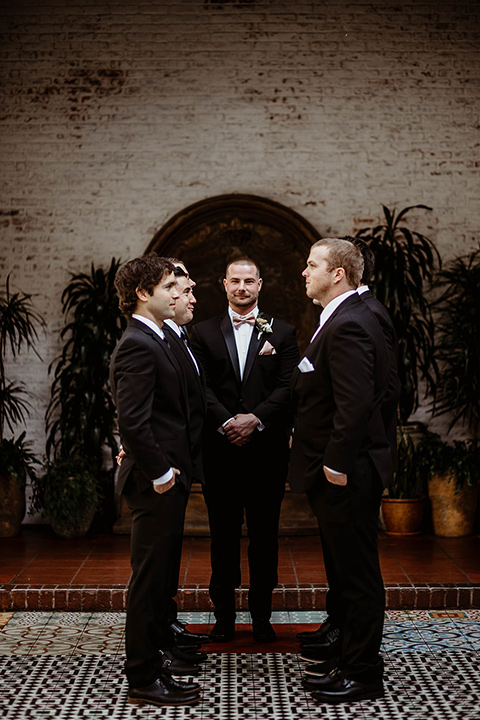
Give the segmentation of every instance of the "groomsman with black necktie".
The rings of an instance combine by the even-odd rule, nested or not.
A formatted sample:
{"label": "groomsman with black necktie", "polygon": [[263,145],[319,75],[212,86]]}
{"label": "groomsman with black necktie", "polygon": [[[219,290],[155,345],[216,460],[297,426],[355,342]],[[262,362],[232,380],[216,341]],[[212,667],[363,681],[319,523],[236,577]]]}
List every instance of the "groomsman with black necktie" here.
{"label": "groomsman with black necktie", "polygon": [[216,642],[227,642],[233,638],[235,630],[235,590],[241,583],[240,542],[244,517],[248,528],[250,584],[248,599],[254,638],[258,643],[275,641],[275,632],[270,622],[273,590],[277,584],[278,546],[278,523],[285,486],[291,418],[289,382],[299,356],[294,327],[259,311],[258,298],[262,285],[259,268],[251,258],[238,257],[227,266],[224,286],[228,301],[228,311],[220,316],[200,323],[192,328],[191,339],[193,352],[204,368],[207,385],[207,416],[204,435],[204,491],[211,531],[211,565],[210,596],[215,607],[216,622],[210,636]]}
{"label": "groomsman with black necktie", "polygon": [[302,657],[310,662],[303,683],[318,702],[336,703],[381,697],[383,693],[383,662],[379,654],[382,636],[385,600],[377,546],[377,523],[381,494],[393,477],[393,457],[382,414],[389,381],[391,359],[380,325],[374,315],[356,292],[362,276],[363,258],[358,248],[346,240],[331,238],[320,240],[312,246],[304,273],[307,296],[323,307],[319,326],[292,377],[295,418],[289,477],[290,488],[296,492],[305,492],[318,521],[329,588],[327,595],[328,622],[317,631],[316,649],[302,652]]}
{"label": "groomsman with black necktie", "polygon": [[187,384],[183,370],[166,341],[163,328],[165,319],[174,317],[176,302],[179,297],[173,263],[152,254],[128,262],[119,269],[115,281],[121,312],[128,317],[128,325],[112,356],[110,379],[117,411],[119,432],[125,453],[120,469],[118,483],[132,512],[131,549],[132,576],[127,601],[125,670],[128,682],[128,701],[134,703],[149,703],[157,705],[190,705],[199,701],[201,687],[195,682],[180,682],[174,679],[165,662],[165,653],[174,647],[174,635],[170,618],[172,573],[175,567],[185,508],[185,496],[191,485],[194,453],[189,432],[190,419]]}

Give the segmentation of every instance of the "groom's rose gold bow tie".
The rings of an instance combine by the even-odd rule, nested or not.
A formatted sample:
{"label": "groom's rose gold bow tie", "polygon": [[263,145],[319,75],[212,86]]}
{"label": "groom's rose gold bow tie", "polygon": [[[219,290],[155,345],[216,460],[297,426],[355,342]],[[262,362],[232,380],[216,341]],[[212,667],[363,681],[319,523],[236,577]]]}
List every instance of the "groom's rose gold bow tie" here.
{"label": "groom's rose gold bow tie", "polygon": [[235,328],[236,329],[243,324],[246,323],[251,325],[254,326],[256,320],[254,315],[253,314],[249,314],[249,315],[242,317],[233,316],[232,320]]}

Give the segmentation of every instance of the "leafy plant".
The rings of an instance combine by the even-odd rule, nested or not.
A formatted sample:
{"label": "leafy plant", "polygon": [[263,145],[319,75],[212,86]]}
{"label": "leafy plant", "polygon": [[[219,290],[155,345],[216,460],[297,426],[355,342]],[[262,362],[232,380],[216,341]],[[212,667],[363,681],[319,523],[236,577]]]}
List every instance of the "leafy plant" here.
{"label": "leafy plant", "polygon": [[451,414],[450,430],[458,421],[467,425],[475,438],[480,437],[480,248],[467,255],[456,258],[438,276],[438,287],[443,291],[435,304],[438,313],[437,330],[438,338],[435,352],[440,371],[438,383],[433,390],[434,402],[433,415]]}
{"label": "leafy plant", "polygon": [[113,258],[107,271],[92,265],[90,274],[80,273],[71,275],[71,280],[63,292],[62,297],[63,312],[69,320],[61,332],[61,339],[65,341],[61,355],[50,365],[49,372],[54,371],[50,402],[46,412],[47,430],[47,454],[49,458],[64,459],[71,457],[86,458],[91,471],[98,474],[102,467],[104,445],[110,449],[113,463],[118,450],[114,432],[115,410],[109,386],[109,359],[124,328],[124,321],[120,313],[114,281],[120,261]]}
{"label": "leafy plant", "polygon": [[43,318],[35,309],[32,301],[33,295],[20,292],[10,292],[10,274],[6,277],[5,290],[0,295],[0,442],[4,442],[4,435],[5,425],[13,432],[16,424],[25,421],[31,405],[26,399],[28,393],[23,382],[15,383],[7,379],[5,369],[5,360],[8,351],[14,360],[24,348],[31,349],[39,356],[35,348],[35,344],[38,339],[37,328],[45,328],[45,322]]}
{"label": "leafy plant", "polygon": [[411,230],[402,223],[408,212],[415,209],[432,210],[426,205],[407,206],[399,212],[383,206],[385,222],[374,227],[361,229],[356,235],[367,242],[375,255],[375,267],[372,291],[387,309],[392,319],[398,339],[398,372],[401,385],[401,394],[399,404],[399,419],[403,425],[419,405],[419,377],[425,380],[427,392],[435,386],[436,370],[434,355],[434,328],[430,303],[426,297],[426,292],[441,261],[439,254],[431,240],[419,232]]}
{"label": "leafy plant", "polygon": [[480,445],[476,440],[466,441],[455,441],[450,445],[435,433],[427,432],[418,443],[416,450],[416,468],[419,479],[423,481],[429,480],[435,475],[444,475],[448,482],[456,475],[455,488],[456,494],[464,484],[471,486],[480,482]]}
{"label": "leafy plant", "polygon": [[394,475],[394,481],[388,488],[388,497],[395,499],[410,499],[420,497],[424,494],[424,484],[417,471],[417,447],[411,435],[404,427],[400,426],[397,430],[398,467]]}
{"label": "leafy plant", "polygon": [[10,476],[15,478],[23,487],[28,476],[34,483],[36,473],[35,468],[39,461],[29,448],[31,444],[25,440],[26,430],[16,439],[3,439],[0,445],[0,473],[6,477]]}
{"label": "leafy plant", "polygon": [[61,535],[67,537],[77,536],[83,534],[87,531],[99,502],[101,494],[98,482],[88,465],[88,461],[84,461],[80,458],[70,458],[46,462],[46,473],[41,477],[36,479],[30,513],[42,510],[56,532]]}

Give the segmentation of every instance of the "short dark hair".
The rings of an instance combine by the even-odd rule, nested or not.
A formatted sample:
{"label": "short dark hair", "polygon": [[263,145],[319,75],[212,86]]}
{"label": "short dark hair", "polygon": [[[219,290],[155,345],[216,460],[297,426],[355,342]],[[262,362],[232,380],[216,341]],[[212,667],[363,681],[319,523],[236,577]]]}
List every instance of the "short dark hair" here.
{"label": "short dark hair", "polygon": [[226,267],[225,274],[226,278],[229,267],[233,264],[238,264],[248,266],[246,265],[254,266],[257,271],[257,276],[259,279],[261,275],[260,272],[260,268],[258,264],[254,260],[247,256],[238,256],[229,262]]}
{"label": "short dark hair", "polygon": [[133,259],[121,266],[117,272],[115,279],[115,286],[119,299],[119,308],[123,315],[130,317],[135,312],[138,302],[137,290],[142,290],[152,295],[155,287],[160,283],[164,276],[174,272],[175,266],[166,258],[160,257],[156,253],[152,253],[145,256]]}
{"label": "short dark hair", "polygon": [[342,238],[351,242],[360,249],[364,260],[364,268],[361,281],[362,284],[367,284],[371,282],[375,266],[375,257],[373,252],[366,241],[359,237],[354,237],[346,236]]}
{"label": "short dark hair", "polygon": [[174,276],[177,277],[184,277],[188,278],[189,277],[187,272],[186,272],[182,266],[178,265],[174,265]]}

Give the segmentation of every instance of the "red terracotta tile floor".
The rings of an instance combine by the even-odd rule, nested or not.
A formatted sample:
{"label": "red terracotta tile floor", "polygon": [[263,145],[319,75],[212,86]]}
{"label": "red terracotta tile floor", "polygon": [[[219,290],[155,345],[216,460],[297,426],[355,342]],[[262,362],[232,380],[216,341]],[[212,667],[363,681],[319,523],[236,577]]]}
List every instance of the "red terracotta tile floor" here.
{"label": "red terracotta tile floor", "polygon": [[[124,610],[130,572],[128,535],[96,535],[70,540],[58,539],[47,526],[25,526],[16,538],[0,538],[0,610],[40,609],[99,610]],[[394,609],[410,608],[427,609],[480,607],[480,537],[443,538],[427,535],[394,538],[379,532],[380,559],[387,595],[387,607]],[[326,582],[319,537],[314,536],[280,537],[279,570],[279,585],[274,594],[274,610],[324,609]],[[181,610],[209,610],[208,585],[210,570],[208,537],[186,537],[184,541],[178,600]],[[242,539],[242,562],[244,579],[248,581],[247,550],[248,539]],[[247,610],[245,585],[238,592],[238,610]]]}

